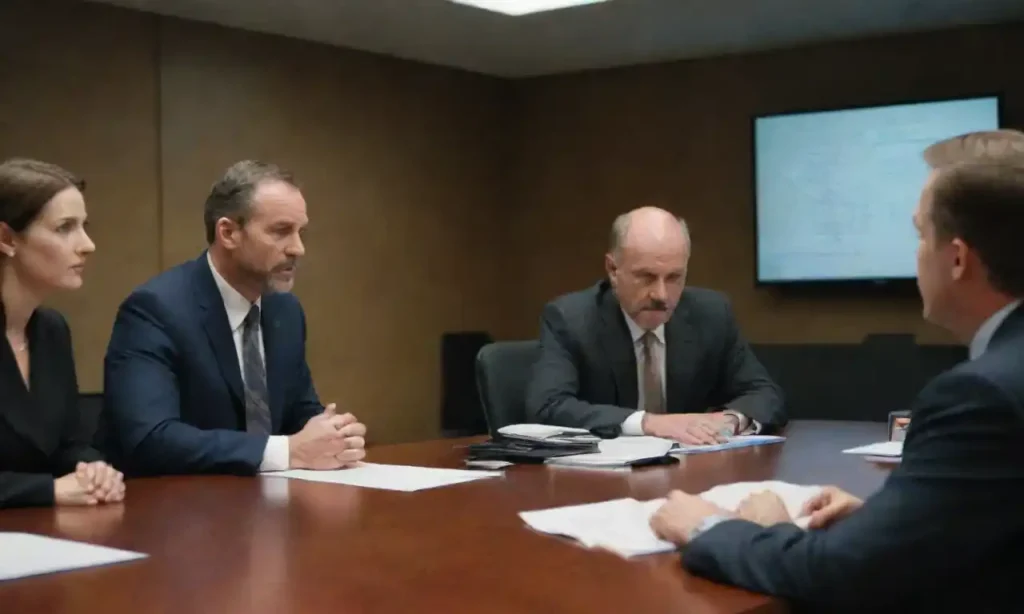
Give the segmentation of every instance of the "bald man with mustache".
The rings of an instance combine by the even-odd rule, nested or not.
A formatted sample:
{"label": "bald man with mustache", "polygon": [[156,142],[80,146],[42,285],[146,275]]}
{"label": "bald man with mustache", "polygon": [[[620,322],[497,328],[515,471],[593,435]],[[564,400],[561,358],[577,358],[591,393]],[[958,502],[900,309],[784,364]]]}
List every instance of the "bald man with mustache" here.
{"label": "bald man with mustache", "polygon": [[787,424],[781,393],[741,335],[727,298],[717,291],[685,286],[691,246],[687,223],[660,207],[641,207],[620,216],[613,224],[609,250],[604,259],[607,278],[587,289],[558,297],[544,308],[540,334],[541,356],[535,365],[527,391],[527,417],[531,421],[562,426],[606,429],[626,435],[650,435],[669,438],[687,444],[713,444],[732,434],[775,431]]}

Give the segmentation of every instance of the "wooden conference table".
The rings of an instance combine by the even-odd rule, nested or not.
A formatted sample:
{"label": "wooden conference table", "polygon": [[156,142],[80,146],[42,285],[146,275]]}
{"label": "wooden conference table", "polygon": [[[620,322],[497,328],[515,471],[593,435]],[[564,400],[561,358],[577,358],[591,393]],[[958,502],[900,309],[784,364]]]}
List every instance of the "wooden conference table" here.
{"label": "wooden conference table", "polygon": [[[33,532],[148,553],[149,557],[140,561],[0,583],[0,610],[5,614],[40,613],[164,614],[450,612],[534,613],[544,612],[723,613],[784,612],[783,603],[690,576],[680,568],[678,556],[667,554],[626,560],[607,552],[586,550],[570,541],[533,532],[516,516],[519,511],[629,497],[648,499],[662,496],[675,487],[694,493],[727,482],[774,479],[806,484],[836,484],[862,497],[879,488],[888,471],[840,450],[885,439],[886,427],[883,423],[795,422],[789,427],[785,444],[690,456],[677,465],[612,472],[538,466],[511,466],[502,477],[411,493],[367,489],[278,478],[182,477],[131,480],[125,505],[89,508],[0,510],[0,530]],[[462,466],[463,445],[475,439],[454,439],[370,448],[368,461],[456,468]]]}

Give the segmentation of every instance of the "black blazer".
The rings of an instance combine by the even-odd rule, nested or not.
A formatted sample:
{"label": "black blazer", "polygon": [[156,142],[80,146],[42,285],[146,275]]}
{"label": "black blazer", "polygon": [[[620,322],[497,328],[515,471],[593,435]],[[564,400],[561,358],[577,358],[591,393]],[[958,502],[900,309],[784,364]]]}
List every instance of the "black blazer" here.
{"label": "black blazer", "polygon": [[828,529],[804,532],[790,523],[765,528],[740,520],[725,521],[699,536],[683,551],[683,564],[693,573],[758,592],[781,596],[811,612],[929,611],[934,612],[1021,612],[1022,604],[1019,588],[1024,569],[1024,415],[1024,308],[1018,308],[1001,324],[985,353],[931,380],[914,401],[901,464],[892,472],[879,492],[868,498],[861,509]]}
{"label": "black blazer", "polygon": [[[540,334],[541,356],[535,364],[527,392],[527,418],[535,422],[585,428],[620,425],[638,406],[637,368],[634,348],[626,320],[607,279],[590,288],[557,298],[544,308]],[[775,385],[740,333],[726,297],[717,291],[687,286],[665,329],[666,406],[669,413],[700,413],[729,407],[761,422],[766,433],[786,425],[781,389]]]}
{"label": "black blazer", "polygon": [[[105,421],[109,455],[121,471],[130,476],[180,474],[256,474],[262,459],[268,436],[246,433],[243,379],[225,307],[204,252],[200,257],[167,270],[135,289],[119,308],[105,358]],[[291,293],[272,293],[262,296],[261,322],[273,434],[290,435],[300,431],[309,419],[323,411],[305,358],[306,326],[304,312],[297,298]]]}
{"label": "black blazer", "polygon": [[[59,312],[39,307],[31,317],[26,330],[30,349],[30,390],[24,384],[13,351],[5,337],[0,338],[0,508],[41,505],[52,505],[54,501],[54,478],[73,472],[77,462],[101,461],[101,455],[91,447],[93,424],[78,410],[78,389],[69,328]],[[5,318],[0,304],[0,330],[4,330]]]}

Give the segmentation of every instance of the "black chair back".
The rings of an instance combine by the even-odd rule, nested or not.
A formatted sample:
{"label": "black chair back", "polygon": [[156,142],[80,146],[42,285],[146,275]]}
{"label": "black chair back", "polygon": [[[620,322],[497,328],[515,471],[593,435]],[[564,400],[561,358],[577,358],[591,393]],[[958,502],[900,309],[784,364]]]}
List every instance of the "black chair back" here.
{"label": "black chair back", "polygon": [[102,393],[79,393],[79,409],[83,414],[93,435],[92,446],[103,454],[107,454],[106,445],[107,432],[103,412],[104,399]]}
{"label": "black chair back", "polygon": [[540,349],[539,342],[535,340],[528,341],[498,341],[485,346],[478,352],[476,360],[476,379],[489,432],[494,437],[499,429],[506,425],[526,422],[525,413],[526,390],[532,367],[539,355]]}

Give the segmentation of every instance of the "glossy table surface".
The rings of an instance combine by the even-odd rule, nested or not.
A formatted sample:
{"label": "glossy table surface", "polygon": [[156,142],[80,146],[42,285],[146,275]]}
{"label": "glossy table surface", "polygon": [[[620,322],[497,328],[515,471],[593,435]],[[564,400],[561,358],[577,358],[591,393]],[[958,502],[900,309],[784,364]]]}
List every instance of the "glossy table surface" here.
{"label": "glossy table surface", "polygon": [[[151,555],[139,561],[0,583],[0,613],[40,613],[167,614],[446,612],[533,613],[545,612],[702,613],[782,612],[784,603],[689,576],[680,566],[678,556],[667,554],[626,560],[607,552],[587,550],[568,540],[536,533],[525,527],[516,512],[626,497],[644,500],[663,496],[674,487],[695,493],[725,482],[776,479],[803,484],[835,484],[864,497],[883,483],[888,471],[840,450],[885,439],[886,429],[883,423],[795,422],[788,428],[786,443],[689,456],[677,464],[615,472],[530,465],[510,467],[503,477],[410,493],[387,491],[268,477],[173,477],[129,481],[125,504],[98,508],[26,509],[0,511],[0,531],[27,531],[142,552]],[[453,439],[370,448],[368,462],[461,468],[465,444],[477,439]]]}

